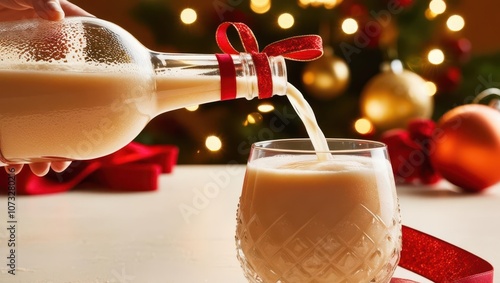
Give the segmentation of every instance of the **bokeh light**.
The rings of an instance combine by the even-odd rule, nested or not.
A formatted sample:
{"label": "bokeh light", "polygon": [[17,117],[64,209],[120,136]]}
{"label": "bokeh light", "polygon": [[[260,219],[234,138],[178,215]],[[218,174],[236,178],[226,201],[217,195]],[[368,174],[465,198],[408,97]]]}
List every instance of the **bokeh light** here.
{"label": "bokeh light", "polygon": [[250,124],[258,124],[262,122],[263,121],[263,117],[260,113],[256,112],[254,112],[249,114],[248,113],[246,120],[245,119],[244,125],[246,126]]}
{"label": "bokeh light", "polygon": [[258,14],[263,14],[269,11],[271,7],[271,1],[269,0],[251,0],[250,3],[250,7],[252,11]]}
{"label": "bokeh light", "polygon": [[185,24],[189,24],[187,25],[194,23],[197,19],[197,15],[196,11],[190,8],[186,8],[182,10],[180,15],[181,21]]}
{"label": "bokeh light", "polygon": [[432,0],[429,4],[429,9],[433,14],[437,15],[441,14],[445,12],[447,7],[445,2],[442,0]]}
{"label": "bokeh light", "polygon": [[449,17],[447,21],[447,27],[452,31],[459,31],[463,29],[465,25],[465,21],[464,18],[459,15],[453,15]]}
{"label": "bokeh light", "polygon": [[436,84],[430,81],[427,81],[425,84],[425,86],[427,90],[427,94],[430,96],[434,96],[437,92],[437,88]]}
{"label": "bokeh light", "polygon": [[429,51],[428,56],[428,60],[431,64],[438,65],[444,62],[445,57],[443,51],[439,49],[436,48]]}
{"label": "bokeh light", "polygon": [[358,28],[358,24],[356,20],[352,18],[348,18],[343,21],[341,26],[344,33],[349,34],[353,34],[357,32]]}
{"label": "bokeh light", "polygon": [[370,133],[373,132],[374,128],[373,125],[368,119],[364,118],[359,118],[361,119],[356,120],[354,124],[354,129],[360,134],[365,135]]}
{"label": "bokeh light", "polygon": [[316,7],[320,7],[322,6],[327,9],[331,9],[335,7],[343,1],[341,0],[299,0],[299,6],[303,8],[305,8],[309,6]]}
{"label": "bokeh light", "polygon": [[199,109],[199,105],[191,105],[193,106],[189,106],[185,107],[186,110],[191,111],[197,111],[195,110]]}
{"label": "bokeh light", "polygon": [[219,137],[218,137],[214,135],[210,135],[212,136],[208,136],[205,141],[205,146],[211,151],[216,152],[214,151],[219,151],[222,147],[222,143]]}
{"label": "bokeh light", "polygon": [[273,105],[269,103],[263,103],[261,104],[257,107],[258,111],[263,112],[261,113],[266,113],[274,111],[274,109],[275,109]]}
{"label": "bokeh light", "polygon": [[291,14],[287,13],[282,13],[278,18],[278,25],[283,29],[287,29],[291,28],[294,24],[295,20],[294,18]]}

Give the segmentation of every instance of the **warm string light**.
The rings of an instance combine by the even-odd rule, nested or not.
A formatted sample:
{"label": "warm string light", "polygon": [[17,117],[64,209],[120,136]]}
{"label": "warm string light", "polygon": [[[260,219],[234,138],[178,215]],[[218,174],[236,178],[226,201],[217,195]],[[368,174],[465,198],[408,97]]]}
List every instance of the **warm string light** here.
{"label": "warm string light", "polygon": [[195,10],[191,8],[186,8],[182,10],[180,14],[180,18],[183,23],[189,25],[189,24],[193,24],[197,19],[197,14]]}
{"label": "warm string light", "polygon": [[243,121],[243,126],[253,125],[260,124],[264,119],[263,115],[259,113],[260,112],[263,113],[268,113],[274,111],[275,107],[271,104],[266,102],[259,105],[258,105],[257,109],[259,112],[251,112],[253,113],[248,114],[244,122]]}
{"label": "warm string light", "polygon": [[374,127],[373,125],[368,119],[364,118],[359,118],[361,119],[357,119],[354,124],[354,128],[356,132],[362,135],[366,135],[371,133],[374,131]]}
{"label": "warm string light", "polygon": [[250,3],[250,9],[254,12],[258,14],[263,14],[269,11],[271,7],[271,1],[269,0],[251,0]]}
{"label": "warm string light", "polygon": [[248,114],[245,121],[244,121],[243,125],[246,126],[250,125],[257,124],[261,123],[263,121],[263,117],[260,113],[256,112],[254,112],[249,114]]}
{"label": "warm string light", "polygon": [[210,135],[212,136],[208,136],[205,141],[205,145],[207,148],[209,150],[213,152],[219,151],[222,147],[222,142],[220,138],[214,135]]}
{"label": "warm string light", "polygon": [[280,15],[279,16],[277,21],[280,28],[284,29],[288,29],[290,28],[294,25],[295,21],[294,16],[289,13],[283,13]]}
{"label": "warm string light", "polygon": [[323,7],[327,9],[332,9],[342,2],[342,0],[299,0],[298,2],[301,7],[305,8],[309,6],[314,7]]}
{"label": "warm string light", "polygon": [[262,112],[263,113],[268,113],[274,111],[274,109],[275,109],[273,105],[269,103],[263,103],[261,104],[257,107],[258,111]]}
{"label": "warm string light", "polygon": [[427,81],[425,84],[425,86],[427,90],[429,96],[434,96],[437,92],[437,88],[436,84],[430,81]]}
{"label": "warm string light", "polygon": [[447,6],[445,2],[442,0],[432,0],[429,4],[429,10],[431,14],[435,17],[438,15],[443,14],[446,10]]}
{"label": "warm string light", "polygon": [[192,112],[197,110],[199,109],[199,105],[191,105],[193,106],[189,106],[185,107],[185,109]]}
{"label": "warm string light", "polygon": [[358,30],[358,24],[356,20],[352,18],[347,18],[342,22],[341,27],[343,32],[350,35],[356,33]]}
{"label": "warm string light", "polygon": [[463,29],[465,25],[465,20],[459,15],[453,15],[449,17],[446,24],[447,24],[448,29],[455,32],[459,31]]}
{"label": "warm string light", "polygon": [[427,56],[428,60],[431,64],[438,65],[444,62],[445,58],[443,51],[440,49],[436,48],[429,51]]}
{"label": "warm string light", "polygon": [[[432,20],[438,16],[444,14],[447,10],[447,3],[443,0],[433,0],[429,2],[429,6],[425,13],[425,17],[429,20]],[[462,30],[465,26],[465,21],[463,17],[457,14],[453,14],[447,17],[446,23],[446,27],[449,31],[454,32],[458,32]],[[444,51],[446,48],[443,49],[439,48],[435,48],[428,51],[427,56],[427,60],[430,64],[435,65],[440,65],[444,63],[447,57]],[[426,87],[430,96],[435,95],[439,90],[437,85],[433,82],[426,82]]]}

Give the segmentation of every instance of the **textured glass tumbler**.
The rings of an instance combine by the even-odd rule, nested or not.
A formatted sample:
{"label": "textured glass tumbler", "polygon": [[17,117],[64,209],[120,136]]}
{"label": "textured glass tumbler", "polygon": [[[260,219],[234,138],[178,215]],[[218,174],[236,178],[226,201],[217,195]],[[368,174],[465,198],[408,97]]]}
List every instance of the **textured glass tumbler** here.
{"label": "textured glass tumbler", "polygon": [[329,153],[316,153],[309,139],[290,139],[259,142],[252,146],[237,214],[236,243],[238,258],[249,282],[281,283],[330,282],[389,282],[398,262],[401,249],[401,225],[398,201],[390,163],[385,145],[374,141],[339,139],[328,139]]}

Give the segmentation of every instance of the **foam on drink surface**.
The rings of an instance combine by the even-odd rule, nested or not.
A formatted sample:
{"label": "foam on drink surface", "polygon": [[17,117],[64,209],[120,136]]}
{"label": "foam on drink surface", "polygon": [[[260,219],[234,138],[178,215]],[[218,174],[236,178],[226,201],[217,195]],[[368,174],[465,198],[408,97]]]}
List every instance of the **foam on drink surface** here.
{"label": "foam on drink surface", "polygon": [[318,160],[317,155],[302,155],[288,156],[284,155],[282,156],[266,157],[251,161],[247,166],[254,167],[258,167],[268,169],[274,169],[282,171],[287,171],[298,174],[303,173],[309,173],[314,172],[319,173],[323,172],[328,173],[337,173],[345,171],[370,170],[375,170],[376,166],[373,162],[378,162],[380,166],[385,166],[384,162],[375,161],[363,156],[342,155],[332,156],[327,160]]}

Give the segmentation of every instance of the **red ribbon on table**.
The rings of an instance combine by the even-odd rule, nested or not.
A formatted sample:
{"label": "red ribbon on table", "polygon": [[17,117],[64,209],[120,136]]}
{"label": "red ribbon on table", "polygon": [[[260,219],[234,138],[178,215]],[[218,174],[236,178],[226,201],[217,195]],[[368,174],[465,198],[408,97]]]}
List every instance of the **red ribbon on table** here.
{"label": "red ribbon on table", "polygon": [[[483,259],[467,251],[442,240],[409,227],[403,225],[402,230],[402,238],[403,246],[399,266],[418,274],[437,283],[493,283],[493,278],[494,270],[492,265]],[[390,283],[416,282],[410,280],[394,278]]]}
{"label": "red ribbon on table", "polygon": [[252,31],[248,26],[242,23],[225,22],[218,26],[216,33],[216,40],[218,45],[225,54],[216,54],[219,65],[221,80],[221,100],[236,99],[236,74],[231,54],[240,54],[230,42],[227,33],[228,27],[233,26],[237,31],[245,52],[251,54],[256,70],[259,98],[270,98],[273,94],[272,74],[269,64],[268,56],[282,56],[287,59],[298,61],[308,61],[316,59],[322,56],[323,52],[322,40],[320,36],[316,35],[306,35],[291,37],[272,43],[267,46],[260,52],[257,40]]}
{"label": "red ribbon on table", "polygon": [[[24,168],[20,173],[16,175],[16,194],[31,195],[55,193],[68,191],[84,181],[89,181],[99,186],[116,191],[150,191],[158,189],[158,177],[163,173],[170,173],[173,169],[177,161],[178,151],[177,147],[170,145],[160,145],[148,146],[135,142],[131,142],[123,148],[112,154],[96,159],[81,161],[73,161],[71,165],[64,171],[60,173],[51,172],[43,177],[39,177],[33,174],[29,168]],[[0,177],[0,184],[7,184],[8,175],[3,168]]]}

